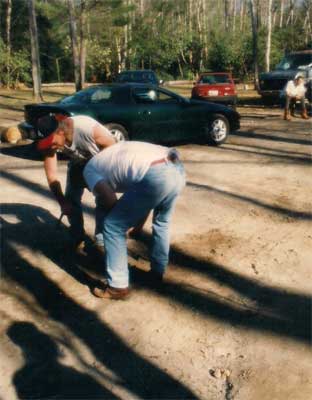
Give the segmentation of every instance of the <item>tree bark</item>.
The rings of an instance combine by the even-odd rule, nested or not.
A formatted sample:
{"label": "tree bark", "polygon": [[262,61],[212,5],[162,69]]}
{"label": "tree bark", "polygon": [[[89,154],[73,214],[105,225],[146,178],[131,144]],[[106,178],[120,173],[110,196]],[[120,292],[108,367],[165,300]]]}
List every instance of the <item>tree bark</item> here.
{"label": "tree bark", "polygon": [[69,12],[70,34],[71,38],[72,50],[74,69],[74,74],[76,92],[82,89],[82,84],[80,70],[80,62],[78,48],[77,32],[77,28],[74,8],[74,4],[73,0],[67,0],[68,8]]}
{"label": "tree bark", "polygon": [[283,24],[284,8],[284,0],[281,0],[280,9],[280,16],[279,27],[282,28]]}
{"label": "tree bark", "polygon": [[258,79],[259,72],[258,61],[258,37],[257,16],[257,10],[254,3],[254,0],[248,0],[249,8],[250,8],[251,22],[252,27],[253,47],[253,53],[254,73],[254,83],[257,90],[258,90],[259,86]]}
{"label": "tree bark", "polygon": [[86,61],[87,49],[86,28],[86,21],[87,17],[86,10],[86,2],[85,0],[81,0],[81,4],[80,25],[80,71],[81,87],[83,88],[85,81]]}
{"label": "tree bark", "polygon": [[240,29],[242,32],[244,28],[245,16],[245,0],[241,0],[240,7]]}
{"label": "tree bark", "polygon": [[6,0],[6,43],[8,51],[10,52],[11,48],[11,20],[12,4],[12,0]]}
{"label": "tree bark", "polygon": [[11,20],[12,4],[12,0],[7,0],[6,5],[6,32],[7,60],[7,87],[10,87],[10,83],[11,77],[10,78],[11,72],[10,66],[11,54]]}
{"label": "tree bark", "polygon": [[267,26],[267,37],[266,44],[265,63],[265,68],[266,72],[269,72],[270,70],[270,64],[271,44],[272,24],[272,0],[268,0],[268,7]]}
{"label": "tree bark", "polygon": [[36,102],[43,101],[41,86],[40,63],[39,53],[38,36],[36,18],[34,0],[28,0],[29,10],[29,22],[31,45],[32,72],[33,88],[33,96]]}
{"label": "tree bark", "polygon": [[228,31],[229,25],[229,0],[224,0],[224,22],[225,30]]}

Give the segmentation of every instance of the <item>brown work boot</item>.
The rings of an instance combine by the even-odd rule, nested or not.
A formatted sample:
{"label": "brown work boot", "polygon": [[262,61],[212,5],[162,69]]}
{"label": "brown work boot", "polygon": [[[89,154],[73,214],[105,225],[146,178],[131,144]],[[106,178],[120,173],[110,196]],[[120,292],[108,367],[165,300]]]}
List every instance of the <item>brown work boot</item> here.
{"label": "brown work boot", "polygon": [[285,110],[283,119],[289,121],[291,120],[290,114],[288,110]]}
{"label": "brown work boot", "polygon": [[302,119],[309,119],[309,115],[308,117],[307,112],[306,110],[304,111],[303,111],[301,115]]}
{"label": "brown work boot", "polygon": [[92,289],[92,292],[94,296],[105,299],[116,300],[124,300],[129,297],[130,293],[130,289],[128,288],[114,288],[108,285],[106,287],[102,288],[96,287]]}

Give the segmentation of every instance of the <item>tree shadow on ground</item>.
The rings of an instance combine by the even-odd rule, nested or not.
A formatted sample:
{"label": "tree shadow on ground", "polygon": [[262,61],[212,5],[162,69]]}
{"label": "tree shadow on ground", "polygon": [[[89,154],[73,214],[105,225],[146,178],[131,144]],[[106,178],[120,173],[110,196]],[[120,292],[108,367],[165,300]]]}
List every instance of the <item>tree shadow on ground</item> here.
{"label": "tree shadow on ground", "polygon": [[188,181],[186,185],[195,189],[199,189],[220,194],[220,195],[234,199],[236,199],[241,202],[254,205],[288,218],[292,218],[300,220],[312,220],[312,212],[298,211],[282,207],[264,203],[259,200],[245,196],[234,193],[216,188],[212,186],[199,184],[192,182]]}
{"label": "tree shadow on ground", "polygon": [[[30,143],[20,145],[16,145],[4,148],[1,148],[1,153],[8,156],[22,159],[38,161],[42,161],[43,159],[42,153],[39,152],[36,148],[36,146],[34,142]],[[41,168],[43,168],[42,165]]]}
{"label": "tree shadow on ground", "polygon": [[311,139],[303,139],[287,137],[283,137],[278,135],[265,134],[261,133],[257,133],[252,130],[247,130],[249,131],[240,131],[232,132],[231,135],[234,136],[247,138],[251,138],[263,140],[269,140],[273,141],[291,143],[296,144],[311,145],[312,142]]}
{"label": "tree shadow on ground", "polygon": [[[266,146],[261,146],[253,144],[247,143],[249,144],[241,143],[243,144],[237,143],[228,143],[227,146],[233,146],[238,148],[238,150],[245,150],[240,148],[249,148],[259,150],[261,150],[255,154],[263,155],[262,154],[275,157],[277,156],[285,155],[285,157],[290,157],[291,160],[298,160],[298,157],[294,157],[297,156],[302,157],[303,160],[307,159],[311,160],[311,154],[307,152],[296,151],[292,150],[287,150],[283,148],[277,147],[272,147],[271,143]],[[223,149],[227,149],[229,148],[224,146],[220,148],[221,152]],[[268,151],[271,153],[264,153],[261,151]],[[247,153],[249,151],[246,149]],[[301,159],[300,157],[299,160]]]}
{"label": "tree shadow on ground", "polygon": [[113,393],[105,388],[89,375],[81,372],[75,369],[61,364],[58,359],[61,355],[55,342],[50,336],[42,332],[30,322],[15,322],[9,328],[7,332],[8,337],[22,350],[25,362],[24,366],[14,374],[13,380],[19,399],[45,399],[49,398],[60,399],[113,399],[118,398]]}
{"label": "tree shadow on ground", "polygon": [[[145,283],[146,272],[132,268],[131,278],[141,286],[148,287],[165,297],[191,309],[195,309],[203,315],[215,318],[234,325],[243,326],[259,331],[265,331],[302,341],[307,343],[311,338],[311,297],[306,296],[272,287],[263,286],[258,282],[228,270],[224,267],[192,256],[183,252],[177,248],[172,248],[171,253],[171,262],[181,268],[200,273],[208,278],[234,289],[242,295],[247,296],[257,306],[251,307],[230,299],[225,299],[216,293],[204,291],[189,285],[181,285],[171,282],[167,282],[160,288],[154,288]],[[35,251],[41,251],[59,267],[83,284],[90,286],[88,274],[77,272],[77,266],[73,262],[69,263],[70,257],[66,256],[58,246],[54,230],[47,228],[55,223],[55,219],[48,216],[47,212],[37,207],[18,205],[5,206],[6,214],[15,214],[20,219],[22,214],[25,218],[18,224],[5,223],[4,242],[7,253],[4,251],[5,268],[6,274],[27,289],[34,295],[41,306],[47,309],[52,318],[69,326],[79,337],[83,336],[84,340],[90,341],[78,320],[82,311],[62,293],[57,292],[51,282],[47,282],[41,272],[28,264],[17,270],[9,266],[13,264],[26,264],[24,260],[16,261],[16,252],[12,260],[12,250],[8,244],[12,242],[19,242]],[[86,315],[83,321],[94,323],[94,317],[85,310]],[[150,235],[141,235],[142,242],[149,246]],[[30,222],[34,229],[32,234],[26,237],[27,226]],[[110,368],[112,360],[108,360]],[[74,328],[78,328],[78,333]]]}
{"label": "tree shadow on ground", "polygon": [[[256,281],[234,272],[219,264],[204,260],[186,253],[177,247],[173,246],[170,251],[170,262],[178,267],[188,271],[187,273],[195,271],[205,277],[235,290],[242,296],[246,297],[253,303],[252,307],[240,302],[225,298],[211,291],[205,291],[190,285],[185,285],[166,281],[162,286],[154,289],[162,295],[192,309],[196,309],[204,315],[208,315],[234,325],[242,326],[259,331],[264,331],[292,338],[310,344],[311,336],[312,297],[273,287],[266,286]],[[132,267],[132,278],[145,286],[146,272]],[[139,239],[145,247],[150,248],[151,237],[149,234],[143,233]]]}
{"label": "tree shadow on ground", "polygon": [[[20,256],[12,244],[17,243],[32,249],[34,253],[39,251],[54,261],[57,266],[77,278],[72,267],[67,264],[69,257],[63,254],[58,246],[64,239],[63,234],[55,235],[55,231],[48,227],[55,225],[56,220],[46,211],[40,207],[24,206],[20,204],[3,206],[4,212],[8,215],[4,221],[4,227],[2,245],[3,279],[8,278],[15,282],[14,289],[17,293],[24,289],[31,294],[41,308],[46,311],[48,318],[62,324],[81,340],[90,350],[98,361],[111,370],[119,377],[121,386],[135,395],[147,399],[192,399],[196,398],[192,391],[162,370],[137,354],[110,328],[101,321],[95,313],[74,302],[72,298],[66,295],[56,283],[49,279],[45,273]],[[9,214],[15,218],[14,222],[8,222]]]}
{"label": "tree shadow on ground", "polygon": [[[26,139],[25,142],[21,141],[21,143],[15,144],[12,147],[12,144],[6,147],[1,146],[1,153],[8,156],[22,159],[38,161],[38,160],[43,161],[44,158],[42,152],[38,151],[36,147],[36,141],[25,143]],[[68,160],[68,157],[67,157],[61,153],[58,153],[57,156],[59,160]],[[43,170],[43,165],[41,167]]]}

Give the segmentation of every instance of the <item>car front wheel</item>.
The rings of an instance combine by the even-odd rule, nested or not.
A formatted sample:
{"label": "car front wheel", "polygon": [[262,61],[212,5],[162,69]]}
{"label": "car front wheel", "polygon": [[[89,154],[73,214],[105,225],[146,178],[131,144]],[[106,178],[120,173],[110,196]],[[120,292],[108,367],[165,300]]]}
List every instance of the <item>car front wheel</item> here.
{"label": "car front wheel", "polygon": [[208,124],[205,128],[205,135],[206,141],[210,144],[215,145],[219,145],[225,142],[229,134],[229,123],[226,117],[220,114],[213,114],[213,115]]}
{"label": "car front wheel", "polygon": [[129,140],[129,135],[127,131],[123,126],[116,123],[110,123],[105,125],[104,125],[111,133],[116,139],[118,143],[120,141],[125,141]]}

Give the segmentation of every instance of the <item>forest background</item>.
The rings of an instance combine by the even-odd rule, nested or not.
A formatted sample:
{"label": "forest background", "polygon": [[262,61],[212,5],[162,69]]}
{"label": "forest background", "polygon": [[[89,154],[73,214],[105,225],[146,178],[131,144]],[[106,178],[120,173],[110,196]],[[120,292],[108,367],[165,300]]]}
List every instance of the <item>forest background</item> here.
{"label": "forest background", "polygon": [[311,48],[312,22],[312,0],[0,0],[0,86],[15,87],[21,83],[34,86],[37,96],[40,92],[41,82],[75,82],[77,91],[87,82],[102,82],[112,80],[119,71],[126,69],[154,69],[162,80],[194,79],[200,71],[231,71],[236,80],[245,81],[256,80],[260,71],[269,70],[279,62],[284,54],[291,51]]}

